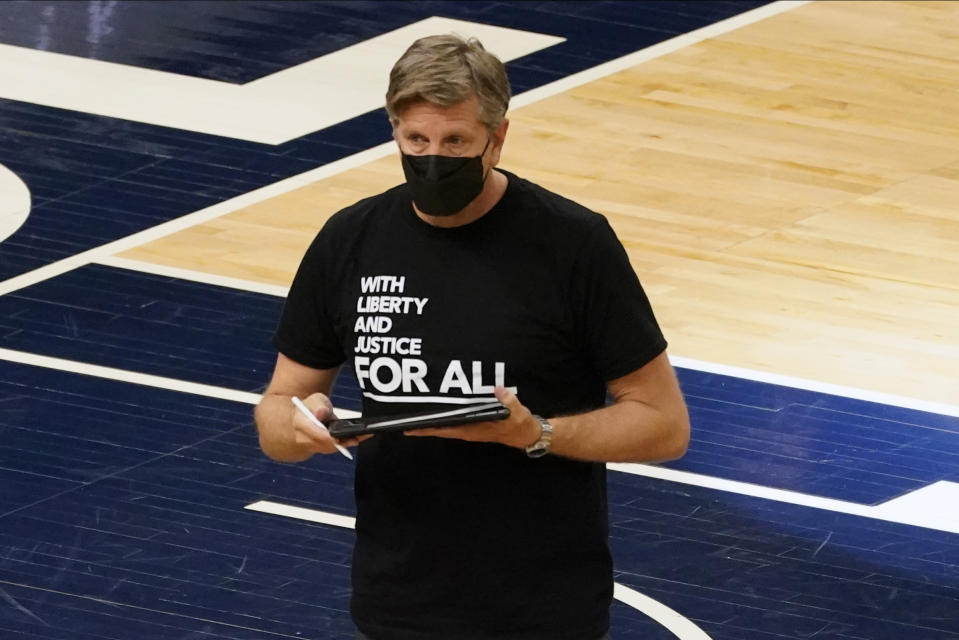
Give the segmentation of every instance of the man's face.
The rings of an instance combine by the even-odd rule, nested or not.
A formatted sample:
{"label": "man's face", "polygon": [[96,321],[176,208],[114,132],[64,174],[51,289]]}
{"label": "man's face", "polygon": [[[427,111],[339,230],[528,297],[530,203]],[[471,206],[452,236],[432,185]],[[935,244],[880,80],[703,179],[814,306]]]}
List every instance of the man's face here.
{"label": "man's face", "polygon": [[498,163],[507,124],[506,119],[491,136],[485,125],[479,120],[478,99],[474,96],[446,109],[427,102],[415,103],[406,108],[399,116],[394,136],[402,152],[411,155],[438,155],[458,157],[472,157],[480,155],[489,141],[489,146],[483,158],[484,173]]}

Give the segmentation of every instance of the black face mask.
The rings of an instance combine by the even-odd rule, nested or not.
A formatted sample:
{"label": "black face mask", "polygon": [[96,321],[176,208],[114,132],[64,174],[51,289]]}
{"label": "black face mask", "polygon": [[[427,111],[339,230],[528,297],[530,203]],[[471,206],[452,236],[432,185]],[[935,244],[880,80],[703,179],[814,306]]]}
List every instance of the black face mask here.
{"label": "black face mask", "polygon": [[453,215],[461,211],[482,192],[486,177],[483,173],[482,159],[490,142],[489,138],[483,152],[477,157],[458,157],[438,155],[409,155],[401,152],[403,169],[413,201],[421,212],[431,216],[444,217]]}

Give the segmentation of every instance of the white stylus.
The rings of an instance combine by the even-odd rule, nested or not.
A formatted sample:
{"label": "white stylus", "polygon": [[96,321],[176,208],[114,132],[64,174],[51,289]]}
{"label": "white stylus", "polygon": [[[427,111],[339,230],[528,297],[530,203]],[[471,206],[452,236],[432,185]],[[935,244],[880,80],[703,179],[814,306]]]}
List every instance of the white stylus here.
{"label": "white stylus", "polygon": [[[325,432],[329,433],[327,428],[325,426],[309,409],[298,397],[294,396],[291,399],[296,408],[305,416],[310,420],[313,425]],[[334,441],[334,445],[340,453],[352,461],[353,457],[352,454],[344,447]]]}

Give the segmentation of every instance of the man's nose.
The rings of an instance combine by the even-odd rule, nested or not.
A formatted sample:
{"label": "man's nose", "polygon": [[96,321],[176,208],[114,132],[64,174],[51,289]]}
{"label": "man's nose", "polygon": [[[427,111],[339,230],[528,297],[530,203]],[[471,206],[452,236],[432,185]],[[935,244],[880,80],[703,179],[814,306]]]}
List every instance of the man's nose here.
{"label": "man's nose", "polygon": [[429,144],[423,152],[423,155],[442,155],[442,146],[440,142],[430,142]]}

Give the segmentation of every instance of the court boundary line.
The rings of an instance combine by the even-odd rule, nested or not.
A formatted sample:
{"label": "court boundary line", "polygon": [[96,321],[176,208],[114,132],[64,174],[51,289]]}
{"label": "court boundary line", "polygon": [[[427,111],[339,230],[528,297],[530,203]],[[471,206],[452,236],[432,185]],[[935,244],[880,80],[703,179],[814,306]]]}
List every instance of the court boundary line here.
{"label": "court boundary line", "polygon": [[0,348],[0,360],[65,372],[174,391],[249,404],[257,404],[260,398],[259,394],[178,379],[77,361],[2,348]]}
{"label": "court boundary line", "polygon": [[[158,239],[220,217],[237,210],[363,165],[396,152],[394,142],[389,141],[297,175],[286,178],[152,227],[65,258],[0,282],[0,296],[5,295]],[[528,91],[513,97],[510,109],[520,108],[590,82],[708,39],[713,38],[810,3],[813,0],[779,0],[664,41]]]}
{"label": "court boundary line", "polygon": [[[64,372],[150,387],[254,405],[260,402],[262,394],[157,375],[128,370],[3,348],[0,348],[0,361],[6,361]],[[360,412],[342,408],[336,408],[337,417],[347,418],[360,417]]]}
{"label": "court boundary line", "polygon": [[139,260],[111,256],[96,259],[91,263],[110,267],[165,277],[170,277],[199,283],[285,298],[289,292],[289,287],[188,269]]}
{"label": "court boundary line", "polygon": [[651,464],[631,463],[607,463],[608,470],[681,484],[690,485],[726,493],[730,493],[853,516],[959,534],[959,525],[937,516],[936,512],[920,512],[908,513],[908,509],[898,507],[906,497],[941,483],[956,484],[941,480],[931,483],[907,493],[874,505],[869,505],[758,484],[718,477]]}

